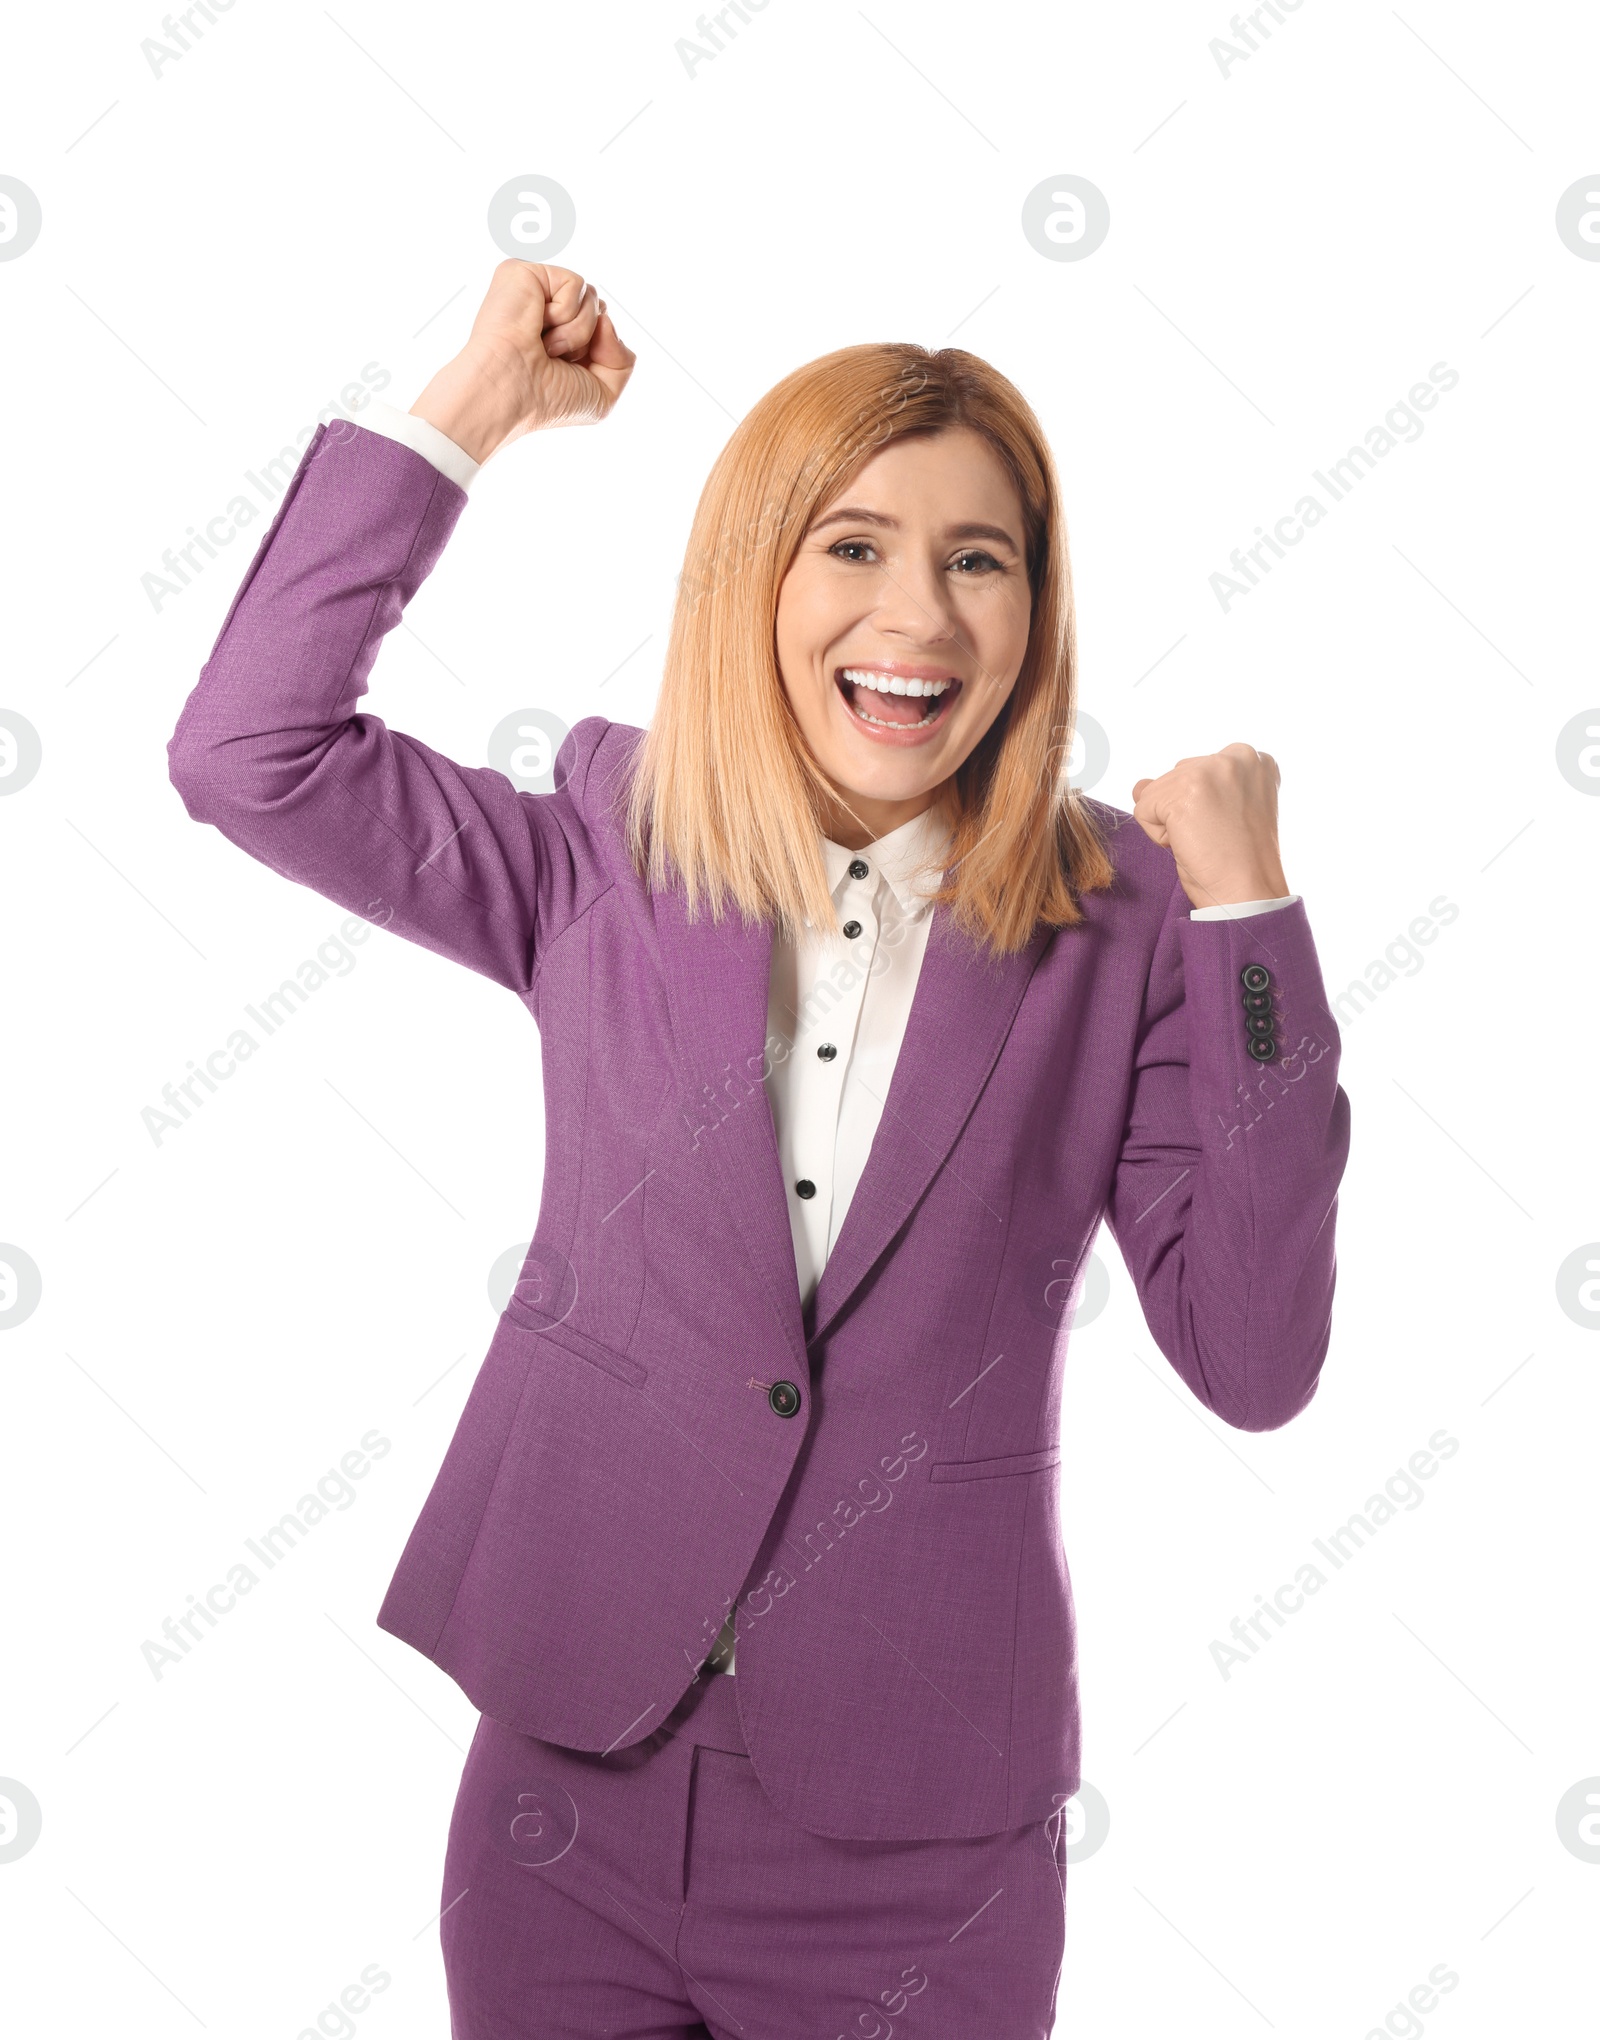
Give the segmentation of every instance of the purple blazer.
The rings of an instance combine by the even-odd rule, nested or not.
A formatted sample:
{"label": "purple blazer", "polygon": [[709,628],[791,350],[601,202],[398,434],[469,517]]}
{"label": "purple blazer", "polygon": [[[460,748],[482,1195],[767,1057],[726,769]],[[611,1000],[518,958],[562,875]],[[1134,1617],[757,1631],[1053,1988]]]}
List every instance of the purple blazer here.
{"label": "purple blazer", "polygon": [[[972,1837],[1047,1817],[1080,1783],[1074,1614],[1057,1507],[1065,1308],[1103,1220],[1122,1250],[1153,1338],[1192,1393],[1230,1426],[1280,1427],[1311,1400],[1330,1336],[1336,1194],[1349,1142],[1338,1042],[1303,904],[1233,922],[1193,923],[1171,859],[1121,810],[1096,803],[1117,871],[1115,888],[1084,897],[1084,920],[999,963],[979,954],[936,907],[908,1030],[867,1166],[811,1306],[803,1311],[763,1063],[771,928],[687,919],[678,894],[651,895],[627,859],[617,807],[640,731],[591,717],[563,745],[556,793],[531,797],[491,768],[464,768],[359,709],[380,644],[441,554],[467,497],[411,449],[343,422],[318,430],[258,550],[169,744],[170,774],[188,810],[278,872],[515,991],[541,1031],[547,1158],[535,1239],[377,1619],[452,1675],[478,1708],[528,1735],[589,1751],[620,1750],[649,1736],[679,1701],[737,1599],[737,1703],[756,1773],[777,1807],[814,1834],[855,1839]],[[1265,966],[1276,1054],[1252,1058],[1240,972]]]}

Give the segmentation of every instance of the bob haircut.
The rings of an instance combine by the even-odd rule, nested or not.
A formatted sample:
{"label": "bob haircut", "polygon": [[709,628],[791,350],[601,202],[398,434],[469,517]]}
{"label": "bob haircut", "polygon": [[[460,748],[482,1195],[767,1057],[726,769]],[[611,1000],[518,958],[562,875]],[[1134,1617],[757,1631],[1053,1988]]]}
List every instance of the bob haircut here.
{"label": "bob haircut", "polygon": [[767,392],[735,429],[709,475],[697,507],[678,590],[658,705],[638,755],[628,794],[627,837],[634,863],[653,890],[682,884],[691,918],[705,901],[718,920],[731,899],[748,921],[769,919],[792,939],[805,921],[826,930],[836,921],[819,837],[835,793],[801,736],[782,683],[774,647],[778,591],[807,531],[870,456],[899,439],[966,425],[992,444],[1017,487],[1023,511],[1032,610],[1028,649],[1003,710],[938,796],[953,839],[936,899],[972,939],[999,955],[1025,948],[1039,923],[1060,928],[1082,920],[1077,893],[1111,884],[1113,868],[1088,807],[1065,779],[1076,710],[1076,644],[1069,553],[1054,464],[1040,424],[1019,391],[987,362],[962,350],[893,343],[849,346],[800,367]]}

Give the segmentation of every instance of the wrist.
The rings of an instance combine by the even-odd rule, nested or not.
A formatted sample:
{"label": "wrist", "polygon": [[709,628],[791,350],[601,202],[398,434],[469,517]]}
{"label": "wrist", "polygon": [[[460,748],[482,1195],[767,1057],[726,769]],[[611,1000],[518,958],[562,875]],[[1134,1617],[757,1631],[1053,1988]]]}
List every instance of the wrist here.
{"label": "wrist", "polygon": [[1291,890],[1280,865],[1275,865],[1271,869],[1259,868],[1253,871],[1232,873],[1203,885],[1184,880],[1184,889],[1195,907],[1221,906],[1289,897]]}
{"label": "wrist", "polygon": [[438,371],[410,408],[411,413],[433,426],[481,465],[516,432],[524,409],[514,374],[502,363],[468,349]]}

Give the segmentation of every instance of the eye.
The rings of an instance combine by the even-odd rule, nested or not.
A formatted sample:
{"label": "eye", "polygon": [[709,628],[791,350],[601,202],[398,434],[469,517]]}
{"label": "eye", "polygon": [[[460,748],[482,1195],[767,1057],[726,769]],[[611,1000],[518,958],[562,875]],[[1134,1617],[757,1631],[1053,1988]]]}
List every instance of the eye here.
{"label": "eye", "polygon": [[830,554],[836,557],[858,559],[863,555],[871,553],[873,549],[870,542],[864,539],[850,539],[837,542],[829,548]]}
{"label": "eye", "polygon": [[985,573],[1002,571],[1000,563],[991,553],[981,550],[967,550],[957,555],[953,564],[959,571]]}

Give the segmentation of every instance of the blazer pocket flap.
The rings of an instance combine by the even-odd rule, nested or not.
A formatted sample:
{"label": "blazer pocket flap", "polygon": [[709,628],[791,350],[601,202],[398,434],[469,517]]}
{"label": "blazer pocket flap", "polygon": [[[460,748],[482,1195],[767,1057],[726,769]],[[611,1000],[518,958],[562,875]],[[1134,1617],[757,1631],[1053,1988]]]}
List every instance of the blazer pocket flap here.
{"label": "blazer pocket flap", "polygon": [[1060,1464],[1061,1448],[1057,1446],[1032,1452],[979,1460],[966,1460],[935,1462],[929,1468],[929,1479],[935,1481],[961,1481],[1030,1473],[1055,1467]]}
{"label": "blazer pocket flap", "polygon": [[595,1367],[635,1387],[642,1387],[648,1377],[648,1368],[565,1322],[545,1322],[517,1303],[514,1295],[504,1314],[521,1328],[534,1332]]}

